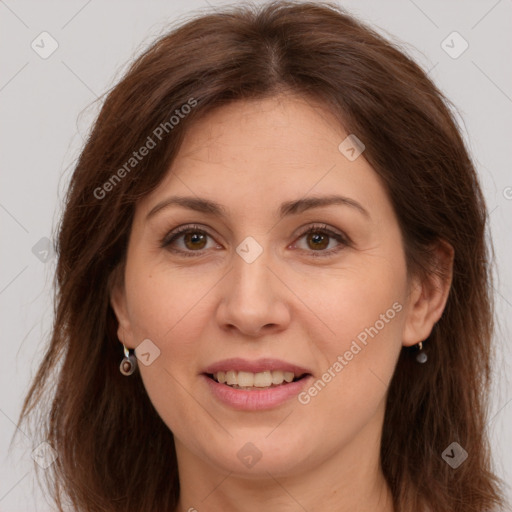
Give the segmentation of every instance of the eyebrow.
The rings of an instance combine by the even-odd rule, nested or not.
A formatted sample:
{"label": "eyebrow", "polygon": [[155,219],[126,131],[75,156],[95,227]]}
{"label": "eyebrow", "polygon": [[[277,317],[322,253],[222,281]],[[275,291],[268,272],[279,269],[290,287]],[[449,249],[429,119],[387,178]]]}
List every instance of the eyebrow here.
{"label": "eyebrow", "polygon": [[[286,216],[299,214],[307,210],[317,208],[334,205],[342,205],[351,207],[363,214],[366,218],[371,219],[369,212],[358,202],[350,198],[338,195],[330,195],[326,196],[309,197],[285,202],[280,206],[278,214],[281,219]],[[152,217],[158,212],[175,205],[199,212],[216,216],[223,219],[227,218],[228,214],[227,209],[222,205],[212,200],[202,198],[185,196],[172,196],[158,203],[146,216],[146,220]]]}

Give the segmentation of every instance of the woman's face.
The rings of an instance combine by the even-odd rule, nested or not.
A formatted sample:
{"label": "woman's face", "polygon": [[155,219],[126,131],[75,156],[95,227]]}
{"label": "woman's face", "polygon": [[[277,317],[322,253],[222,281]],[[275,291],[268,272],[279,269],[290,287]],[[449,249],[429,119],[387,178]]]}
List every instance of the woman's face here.
{"label": "woman's face", "polygon": [[[128,248],[124,285],[116,288],[111,299],[120,323],[119,337],[128,347],[136,349],[141,376],[153,405],[174,435],[180,464],[202,463],[221,470],[248,475],[290,475],[340,457],[355,462],[378,451],[387,391],[401,347],[424,339],[410,321],[418,295],[409,288],[400,229],[394,211],[379,178],[352,141],[348,137],[325,109],[301,97],[281,96],[263,100],[233,103],[210,113],[191,128],[171,169],[158,188],[137,205]],[[174,230],[189,225],[191,230],[173,237]],[[321,199],[336,196],[343,198],[323,205]],[[189,199],[179,204],[170,200],[177,197]]]}

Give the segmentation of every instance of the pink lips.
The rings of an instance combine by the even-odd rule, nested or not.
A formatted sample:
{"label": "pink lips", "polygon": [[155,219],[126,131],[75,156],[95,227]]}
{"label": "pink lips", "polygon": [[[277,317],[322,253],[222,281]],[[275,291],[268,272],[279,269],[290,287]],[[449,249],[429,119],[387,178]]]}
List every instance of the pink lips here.
{"label": "pink lips", "polygon": [[[202,375],[210,391],[220,402],[237,410],[253,411],[269,409],[277,407],[298,394],[313,378],[308,369],[280,360],[267,358],[251,361],[239,358],[233,358],[217,362],[208,366]],[[266,371],[279,370],[293,372],[296,377],[304,374],[308,374],[299,380],[264,389],[256,389],[246,390],[233,388],[225,384],[219,383],[208,376],[221,371],[230,371],[228,370],[243,371],[255,373]]]}

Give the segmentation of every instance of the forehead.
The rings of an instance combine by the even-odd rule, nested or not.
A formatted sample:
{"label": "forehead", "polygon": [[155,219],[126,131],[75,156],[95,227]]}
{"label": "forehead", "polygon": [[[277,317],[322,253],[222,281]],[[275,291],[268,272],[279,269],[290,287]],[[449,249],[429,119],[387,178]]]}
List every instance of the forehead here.
{"label": "forehead", "polygon": [[187,130],[182,145],[162,183],[141,202],[141,211],[146,214],[170,193],[211,199],[233,207],[233,212],[248,211],[249,203],[252,211],[270,208],[273,203],[275,209],[285,201],[291,201],[306,195],[342,194],[362,203],[383,200],[383,191],[377,176],[363,155],[351,162],[338,147],[348,137],[341,124],[325,106],[308,98],[287,95],[257,100],[237,101],[209,112]]}
{"label": "forehead", "polygon": [[276,157],[283,159],[290,165],[301,168],[304,164],[303,156],[307,154],[310,159],[320,159],[325,152],[337,150],[337,142],[344,133],[339,121],[321,103],[305,97],[290,95],[280,95],[264,99],[237,101],[214,110],[198,121],[191,129],[184,141],[179,154],[179,158],[200,159],[213,163],[229,160],[230,157],[242,161],[250,152],[253,160],[257,155],[258,161],[271,160]]}

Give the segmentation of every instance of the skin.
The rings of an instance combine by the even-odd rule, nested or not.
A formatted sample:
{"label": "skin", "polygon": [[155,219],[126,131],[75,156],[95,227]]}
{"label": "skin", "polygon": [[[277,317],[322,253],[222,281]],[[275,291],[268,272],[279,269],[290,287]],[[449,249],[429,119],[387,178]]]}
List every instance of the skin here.
{"label": "skin", "polygon": [[[425,281],[407,274],[400,227],[382,183],[363,155],[350,162],[337,148],[347,135],[327,109],[307,98],[283,94],[272,98],[233,103],[210,113],[191,128],[164,182],[137,205],[129,243],[124,279],[114,285],[110,299],[119,322],[118,339],[133,350],[147,338],[161,351],[150,365],[138,364],[148,396],[175,438],[182,494],[176,511],[264,511],[328,510],[341,512],[394,511],[389,490],[380,468],[379,453],[387,390],[401,349],[426,339],[444,310],[450,283],[433,276]],[[318,380],[364,329],[374,325],[396,302],[403,307],[308,404],[300,404],[296,397],[269,411],[237,411],[215,400],[201,375],[207,365],[232,356],[253,359],[273,356],[308,368]],[[354,207],[340,205],[325,206],[279,219],[277,209],[284,201],[335,193],[351,198],[368,211],[368,218]],[[176,206],[165,207],[146,220],[147,214],[160,202],[175,194],[212,199],[227,207],[226,219]],[[161,247],[159,242],[173,229],[193,222],[210,235],[203,241],[188,241],[182,234],[173,244],[173,248],[195,253],[190,258]],[[328,236],[319,242],[299,230],[320,223],[352,240],[345,245]],[[264,250],[251,265],[236,253],[236,247],[250,235]],[[263,455],[253,467],[246,467],[236,455],[250,441]],[[449,266],[454,254],[439,248],[438,255]],[[339,251],[321,258],[313,255],[338,247]]]}

